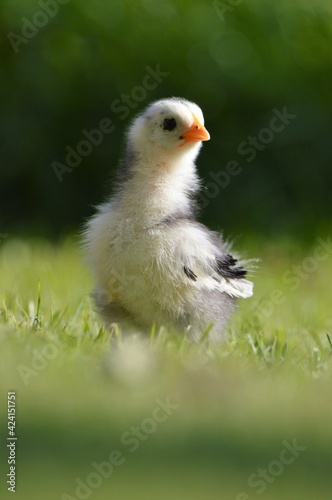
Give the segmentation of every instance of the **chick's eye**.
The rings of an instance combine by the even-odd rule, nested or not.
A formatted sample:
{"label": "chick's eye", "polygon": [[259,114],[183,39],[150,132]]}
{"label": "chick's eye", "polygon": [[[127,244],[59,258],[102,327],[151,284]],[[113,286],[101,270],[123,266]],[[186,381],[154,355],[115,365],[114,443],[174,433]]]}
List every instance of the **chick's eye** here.
{"label": "chick's eye", "polygon": [[163,129],[168,131],[172,131],[176,126],[177,124],[175,119],[173,118],[165,118],[163,122]]}

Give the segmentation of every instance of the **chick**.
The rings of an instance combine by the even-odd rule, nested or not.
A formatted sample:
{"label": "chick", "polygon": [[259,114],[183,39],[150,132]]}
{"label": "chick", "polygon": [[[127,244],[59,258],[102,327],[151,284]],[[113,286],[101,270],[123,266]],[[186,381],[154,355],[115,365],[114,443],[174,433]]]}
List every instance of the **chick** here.
{"label": "chick", "polygon": [[97,308],[107,324],[118,323],[124,331],[134,328],[147,329],[153,324],[185,332],[194,341],[198,340],[208,325],[213,324],[209,338],[215,342],[222,340],[225,327],[235,308],[236,299],[251,297],[253,284],[245,279],[247,271],[230,253],[229,245],[221,240],[220,236],[195,220],[193,196],[199,188],[195,162],[203,141],[209,140],[210,136],[204,125],[203,113],[197,104],[181,98],[169,98],[154,102],[133,121],[128,131],[125,155],[121,164],[115,189],[107,202],[99,206],[97,213],[87,224],[84,235],[84,243],[88,264],[91,268],[96,285],[94,297]]}

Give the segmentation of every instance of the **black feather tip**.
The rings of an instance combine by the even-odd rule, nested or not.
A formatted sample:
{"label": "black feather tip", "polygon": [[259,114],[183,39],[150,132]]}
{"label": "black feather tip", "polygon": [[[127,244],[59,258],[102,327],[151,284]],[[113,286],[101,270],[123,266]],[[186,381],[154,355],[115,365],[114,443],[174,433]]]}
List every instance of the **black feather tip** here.
{"label": "black feather tip", "polygon": [[224,258],[220,259],[216,259],[215,269],[219,274],[225,278],[234,279],[240,279],[246,277],[247,271],[241,266],[236,266],[237,260],[228,254]]}
{"label": "black feather tip", "polygon": [[185,266],[184,265],[183,269],[188,278],[194,281],[197,281],[197,276],[192,270]]}

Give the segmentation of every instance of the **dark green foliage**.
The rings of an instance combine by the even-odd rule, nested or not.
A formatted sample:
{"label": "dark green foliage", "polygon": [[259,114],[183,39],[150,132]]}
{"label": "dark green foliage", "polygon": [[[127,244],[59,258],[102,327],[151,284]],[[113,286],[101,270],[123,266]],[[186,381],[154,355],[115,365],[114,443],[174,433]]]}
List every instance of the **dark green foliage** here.
{"label": "dark green foliage", "polygon": [[[46,1],[20,0],[16,2],[5,1],[0,7],[1,45],[1,171],[0,198],[2,203],[0,229],[8,232],[21,231],[55,235],[77,227],[92,211],[92,207],[106,195],[122,150],[123,135],[132,117],[152,100],[172,95],[185,97],[198,103],[203,109],[212,141],[205,144],[198,163],[206,188],[200,198],[205,221],[232,234],[259,231],[267,235],[276,232],[294,232],[308,236],[326,227],[331,216],[330,190],[332,178],[330,137],[332,124],[331,113],[331,43],[332,39],[331,4],[323,0],[312,3],[299,0],[293,2],[264,0],[253,2],[196,2],[177,0],[173,2],[131,1],[93,2],[85,0],[54,5],[55,0],[48,0],[49,9],[59,9],[53,16],[44,14]],[[295,116],[286,124],[274,117],[284,111]],[[75,154],[78,143],[88,141],[81,149],[90,153],[85,156]],[[252,146],[247,143],[258,135],[261,139]],[[46,24],[41,27],[31,27],[28,23]]]}

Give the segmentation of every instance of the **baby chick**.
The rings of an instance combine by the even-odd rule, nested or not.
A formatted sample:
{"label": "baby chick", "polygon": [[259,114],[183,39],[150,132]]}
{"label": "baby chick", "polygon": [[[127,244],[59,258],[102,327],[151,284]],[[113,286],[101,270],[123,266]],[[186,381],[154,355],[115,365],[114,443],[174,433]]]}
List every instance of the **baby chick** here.
{"label": "baby chick", "polygon": [[84,236],[84,242],[88,264],[92,271],[96,285],[94,295],[96,306],[107,324],[118,323],[123,330],[149,328],[153,324],[187,332],[188,337],[196,342],[209,324],[213,324],[209,338],[215,342],[222,340],[225,327],[235,307],[236,298],[246,298],[252,295],[253,284],[245,279],[246,271],[230,253],[229,245],[221,240],[220,236],[195,220],[193,196],[199,188],[199,182],[196,172],[195,161],[203,141],[209,140],[210,136],[204,125],[203,112],[195,103],[179,98],[169,98],[154,102],[134,120],[128,131],[126,149],[114,191],[107,202],[99,206],[97,213],[87,224]]}

